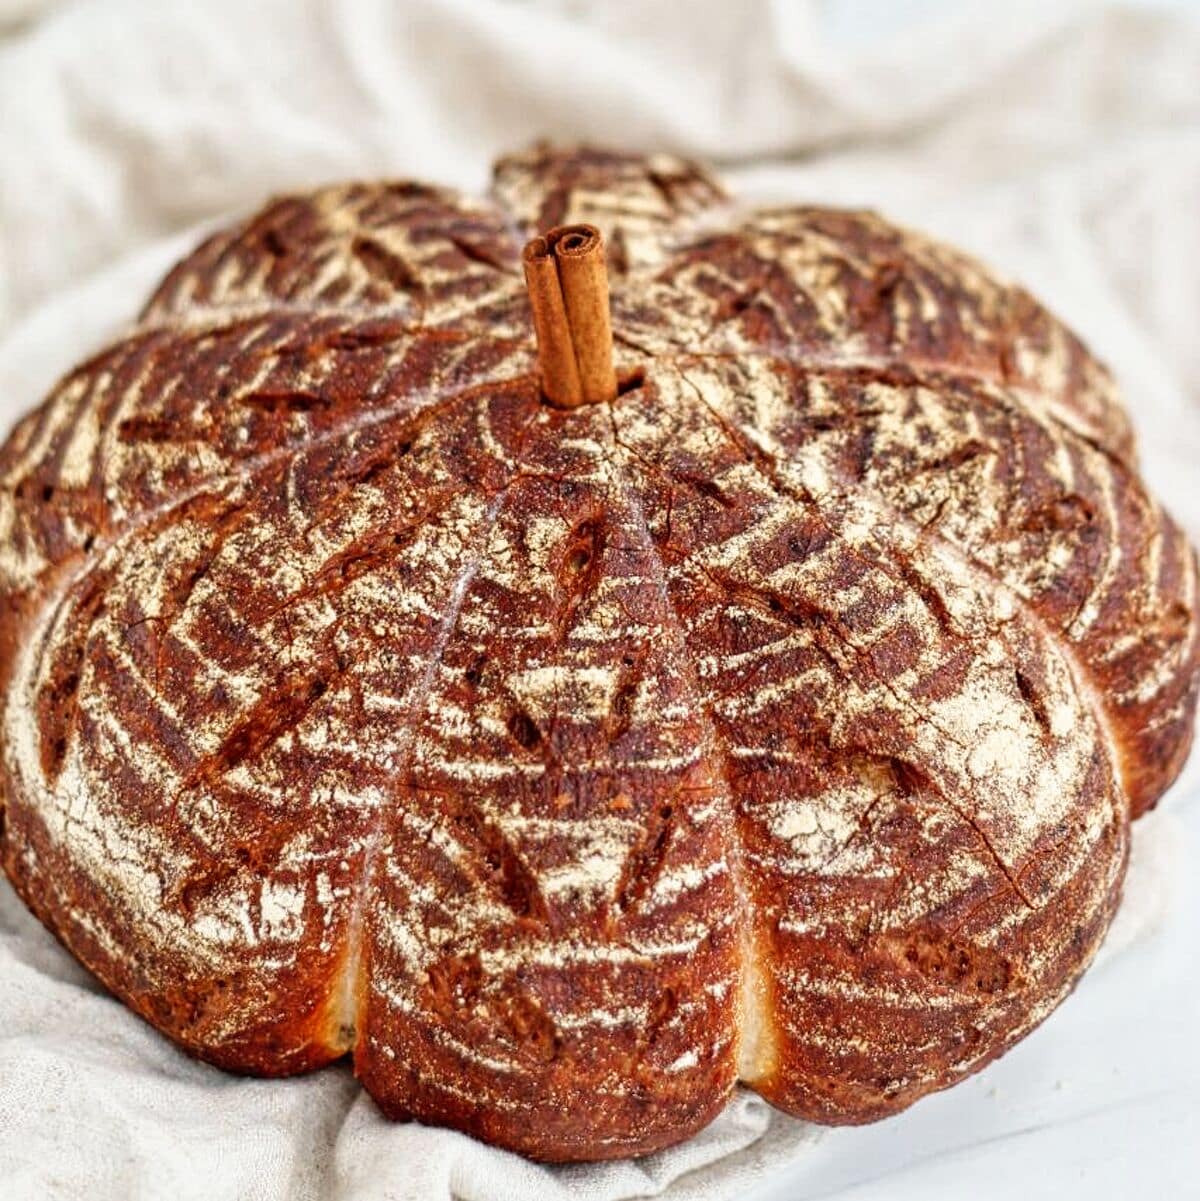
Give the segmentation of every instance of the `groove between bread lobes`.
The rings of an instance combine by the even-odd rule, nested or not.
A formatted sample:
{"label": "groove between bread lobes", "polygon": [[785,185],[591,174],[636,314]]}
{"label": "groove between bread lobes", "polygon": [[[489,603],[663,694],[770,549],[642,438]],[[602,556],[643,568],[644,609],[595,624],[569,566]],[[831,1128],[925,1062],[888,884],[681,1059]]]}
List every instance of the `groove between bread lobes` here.
{"label": "groove between bread lobes", "polygon": [[[537,150],[501,162],[489,204],[418,185],[351,185],[278,201],[243,226],[209,240],[170,274],[130,335],[72,373],[0,451],[5,867],[26,902],[114,992],[191,1051],[231,1068],[279,1075],[353,1051],[358,1074],[387,1112],[447,1123],[545,1159],[593,1158],[649,1150],[682,1138],[715,1115],[739,1076],[788,1111],[823,1121],[869,1121],[979,1068],[1038,1022],[1077,980],[1107,926],[1119,892],[1129,824],[1173,779],[1187,750],[1196,690],[1195,565],[1186,541],[1143,490],[1109,376],[1046,311],[959,255],[867,215],[806,208],[738,215],[704,174],[679,160]],[[531,233],[590,221],[605,230],[618,372],[634,384],[612,402],[560,409],[542,403],[520,250]]]}

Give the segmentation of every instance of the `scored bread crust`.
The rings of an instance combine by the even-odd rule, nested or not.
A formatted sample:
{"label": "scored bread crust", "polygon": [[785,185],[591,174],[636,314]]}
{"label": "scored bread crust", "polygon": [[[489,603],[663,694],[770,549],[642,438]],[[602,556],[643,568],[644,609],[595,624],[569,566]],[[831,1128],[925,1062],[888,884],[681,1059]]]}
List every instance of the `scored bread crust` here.
{"label": "scored bread crust", "polygon": [[[957,252],[866,213],[804,208],[741,212],[701,169],[677,158],[542,147],[500,161],[488,202],[412,183],[350,184],[285,198],[203,244],[170,273],[128,335],[70,373],[0,450],[0,685],[4,689],[2,861],[25,902],[117,996],[192,1053],[229,1069],[279,1076],[345,1056],[386,1113],[450,1125],[542,1159],[594,1159],[649,1151],[685,1137],[715,1116],[739,1079],[785,1110],[821,1122],[867,1122],[975,1071],[1032,1029],[1075,984],[1103,936],[1119,897],[1130,824],[1174,779],[1188,751],[1197,692],[1196,560],[1184,537],[1144,489],[1110,374],[1043,307]],[[620,395],[611,403],[562,412],[541,401],[519,248],[531,233],[575,220],[597,223],[607,238]]]}

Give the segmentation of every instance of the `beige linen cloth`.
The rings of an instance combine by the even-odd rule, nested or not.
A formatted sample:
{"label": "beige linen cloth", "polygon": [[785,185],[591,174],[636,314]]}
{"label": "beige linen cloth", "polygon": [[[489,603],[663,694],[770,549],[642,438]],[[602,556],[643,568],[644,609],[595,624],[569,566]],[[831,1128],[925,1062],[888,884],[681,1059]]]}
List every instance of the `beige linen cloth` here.
{"label": "beige linen cloth", "polygon": [[[848,6],[712,0],[526,3],[519,0],[296,0],[63,4],[0,0],[0,431],[136,309],[158,274],[214,220],[255,207],[268,193],[350,175],[406,175],[480,189],[492,155],[542,135],[684,151],[718,161],[733,186],[762,199],[868,205],[969,247],[1043,296],[1111,363],[1126,388],[1151,481],[1195,536],[1200,536],[1200,336],[1200,28],[1183,14],[1072,4],[881,4],[866,33],[847,27]],[[449,1132],[385,1122],[343,1068],[281,1083],[233,1078],[189,1060],[104,994],[0,885],[0,1199],[380,1201],[740,1197],[784,1163],[798,1182],[818,1132],[741,1093],[709,1129],[681,1147],[632,1163],[547,1169]],[[1169,881],[1181,818],[1197,813],[1200,773],[1193,767],[1167,809],[1140,826],[1125,906],[1104,954],[1155,936],[1178,915]]]}

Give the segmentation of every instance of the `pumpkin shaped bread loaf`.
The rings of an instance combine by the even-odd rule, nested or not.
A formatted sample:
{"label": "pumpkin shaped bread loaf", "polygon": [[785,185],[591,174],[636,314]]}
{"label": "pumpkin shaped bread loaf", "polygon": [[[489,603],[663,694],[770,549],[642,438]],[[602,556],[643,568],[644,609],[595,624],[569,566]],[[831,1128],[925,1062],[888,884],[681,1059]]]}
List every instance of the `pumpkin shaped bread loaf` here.
{"label": "pumpkin shaped bread loaf", "polygon": [[[739,1080],[785,1111],[830,1124],[882,1118],[980,1068],[1041,1022],[1081,977],[1118,904],[1131,824],[1181,769],[1197,696],[1196,562],[1184,537],[1145,490],[1110,374],[1033,299],[956,252],[866,213],[810,208],[740,211],[699,168],[675,158],[541,147],[499,162],[489,201],[414,183],[359,183],[288,197],[206,242],[171,272],[127,335],[76,369],[14,430],[0,454],[0,679],[4,693],[2,861],[24,902],[119,998],[194,1055],[236,1071],[282,1076],[345,1057],[386,1113],[455,1127],[544,1160],[596,1159],[645,1152],[678,1141],[714,1118]],[[567,409],[545,400],[521,257],[525,240],[567,221],[596,224],[607,241],[617,396]]]}

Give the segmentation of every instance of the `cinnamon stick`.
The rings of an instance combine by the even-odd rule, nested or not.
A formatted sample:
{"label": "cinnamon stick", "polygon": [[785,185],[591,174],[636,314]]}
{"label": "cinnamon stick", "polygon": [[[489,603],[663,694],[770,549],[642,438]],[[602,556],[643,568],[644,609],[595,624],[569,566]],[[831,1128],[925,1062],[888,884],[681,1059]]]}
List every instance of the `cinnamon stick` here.
{"label": "cinnamon stick", "polygon": [[555,228],[527,243],[523,256],[525,277],[531,303],[544,395],[554,403],[567,407],[610,400],[618,393],[614,366],[607,277],[602,236],[594,226],[582,224]]}

